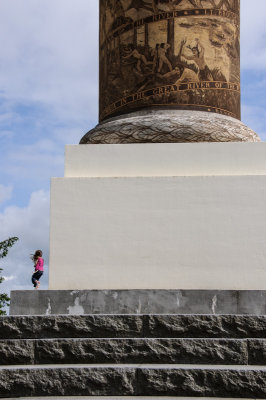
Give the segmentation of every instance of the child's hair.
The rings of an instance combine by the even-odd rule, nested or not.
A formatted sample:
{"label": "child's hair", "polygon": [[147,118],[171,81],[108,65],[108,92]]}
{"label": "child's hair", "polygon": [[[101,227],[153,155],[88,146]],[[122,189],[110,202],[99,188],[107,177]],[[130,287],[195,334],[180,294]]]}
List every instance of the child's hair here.
{"label": "child's hair", "polygon": [[37,261],[38,259],[38,257],[42,257],[42,251],[40,250],[36,250],[34,254],[30,256],[32,257],[30,258],[34,261]]}

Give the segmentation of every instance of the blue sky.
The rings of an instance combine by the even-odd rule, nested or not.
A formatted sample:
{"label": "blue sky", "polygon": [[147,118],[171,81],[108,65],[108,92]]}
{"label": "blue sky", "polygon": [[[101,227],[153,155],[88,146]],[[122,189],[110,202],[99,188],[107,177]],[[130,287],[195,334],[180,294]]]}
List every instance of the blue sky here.
{"label": "blue sky", "polygon": [[[43,249],[47,267],[49,260],[49,198],[50,178],[63,176],[64,152],[64,144],[77,144],[82,136],[97,123],[98,113],[98,0],[0,0],[0,35],[2,42],[0,57],[0,241],[10,236],[17,236],[21,239],[10,252],[10,256],[1,263],[7,281],[2,284],[0,289],[6,291],[13,289],[31,289],[30,278],[32,271],[32,265],[28,255],[38,248]],[[266,141],[266,95],[266,0],[241,0],[242,33],[241,40],[242,108],[242,121],[256,131],[262,139]],[[46,288],[48,280],[46,275],[41,288]]]}

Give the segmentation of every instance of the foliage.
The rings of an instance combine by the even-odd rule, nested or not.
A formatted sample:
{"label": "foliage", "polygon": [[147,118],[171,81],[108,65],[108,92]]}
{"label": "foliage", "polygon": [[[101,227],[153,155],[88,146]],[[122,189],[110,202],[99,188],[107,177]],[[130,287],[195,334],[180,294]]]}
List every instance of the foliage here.
{"label": "foliage", "polygon": [[[9,249],[19,240],[17,237],[13,237],[1,242],[0,243],[0,259],[1,259],[7,256],[8,254]],[[10,299],[7,294],[3,293],[0,293],[0,315],[4,315],[7,313],[2,309],[6,306],[9,306],[9,303]],[[1,276],[1,272],[4,270],[1,268],[0,269],[0,284],[4,281],[4,277]]]}

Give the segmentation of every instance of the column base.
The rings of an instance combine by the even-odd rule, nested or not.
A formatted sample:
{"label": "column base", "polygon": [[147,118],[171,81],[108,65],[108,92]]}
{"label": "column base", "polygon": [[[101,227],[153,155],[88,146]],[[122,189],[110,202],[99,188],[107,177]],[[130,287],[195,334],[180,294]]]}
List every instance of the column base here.
{"label": "column base", "polygon": [[99,124],[91,130],[81,139],[80,144],[111,144],[134,143],[169,143],[214,142],[257,142],[261,140],[258,135],[240,121],[234,118],[210,112],[183,110],[161,110],[147,109],[149,110],[135,112],[117,117],[111,118]]}

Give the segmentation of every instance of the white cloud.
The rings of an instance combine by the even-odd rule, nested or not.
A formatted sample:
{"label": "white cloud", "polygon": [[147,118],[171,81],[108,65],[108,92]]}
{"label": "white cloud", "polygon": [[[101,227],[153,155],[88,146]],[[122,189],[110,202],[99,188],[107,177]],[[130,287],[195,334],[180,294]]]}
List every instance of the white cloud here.
{"label": "white cloud", "polygon": [[0,204],[1,204],[10,199],[11,199],[13,190],[13,187],[11,185],[7,186],[0,184]]}
{"label": "white cloud", "polygon": [[258,70],[265,70],[266,60],[266,47],[265,43],[266,27],[265,21],[266,9],[266,0],[241,0],[241,54],[242,68]]}
{"label": "white cloud", "polygon": [[0,0],[0,36],[5,39],[5,45],[1,47],[0,62],[0,87],[6,98],[15,101],[24,101],[45,104],[63,118],[68,119],[69,117],[79,119],[90,114],[90,118],[95,119],[97,112],[97,104],[98,80],[94,78],[98,75],[98,17],[98,1],[77,0],[73,1],[57,0],[50,1],[44,0],[11,0]]}
{"label": "white cloud", "polygon": [[13,275],[10,276],[5,276],[3,277],[6,282],[9,281],[13,280],[17,277]]}
{"label": "white cloud", "polygon": [[[98,0],[11,0],[0,0],[0,35],[4,40],[0,55],[0,137],[1,145],[0,168],[2,175],[1,183],[14,186],[16,195],[24,190],[25,194],[42,188],[48,190],[50,176],[62,176],[64,159],[64,144],[77,144],[83,135],[97,123],[98,91]],[[17,205],[20,201],[20,194],[17,198]]]}
{"label": "white cloud", "polygon": [[8,155],[9,162],[8,175],[16,178],[18,177],[24,179],[35,181],[42,180],[43,174],[45,174],[45,178],[47,179],[54,174],[62,174],[64,161],[63,156],[63,146],[61,145],[59,151],[56,145],[56,141],[51,139],[43,139],[31,144],[25,145],[21,145],[19,149],[11,149]]}

